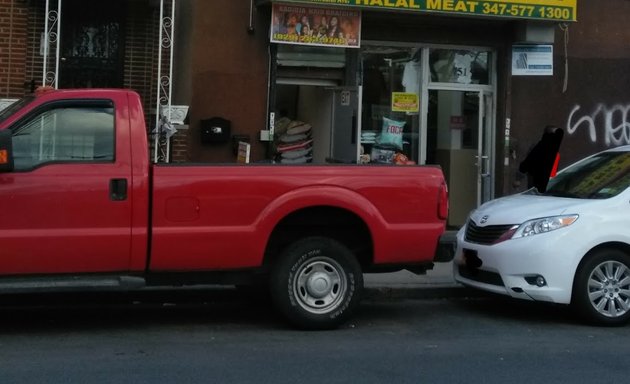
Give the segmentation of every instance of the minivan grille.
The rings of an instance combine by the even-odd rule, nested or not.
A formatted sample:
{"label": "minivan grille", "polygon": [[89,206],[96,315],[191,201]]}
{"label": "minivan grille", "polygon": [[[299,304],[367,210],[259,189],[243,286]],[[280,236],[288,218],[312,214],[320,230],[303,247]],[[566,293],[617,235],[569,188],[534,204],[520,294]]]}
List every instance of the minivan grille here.
{"label": "minivan grille", "polygon": [[496,242],[500,237],[511,229],[514,225],[510,224],[506,225],[493,225],[482,227],[475,224],[473,220],[468,220],[465,236],[465,240],[469,242],[481,244],[492,244]]}

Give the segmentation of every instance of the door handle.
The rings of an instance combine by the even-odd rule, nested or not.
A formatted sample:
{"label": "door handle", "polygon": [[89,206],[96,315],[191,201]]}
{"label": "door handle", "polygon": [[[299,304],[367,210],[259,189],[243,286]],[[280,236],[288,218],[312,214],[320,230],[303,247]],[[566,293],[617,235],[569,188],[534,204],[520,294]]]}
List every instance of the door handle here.
{"label": "door handle", "polygon": [[113,201],[123,201],[127,199],[127,179],[111,179],[109,185],[110,199]]}

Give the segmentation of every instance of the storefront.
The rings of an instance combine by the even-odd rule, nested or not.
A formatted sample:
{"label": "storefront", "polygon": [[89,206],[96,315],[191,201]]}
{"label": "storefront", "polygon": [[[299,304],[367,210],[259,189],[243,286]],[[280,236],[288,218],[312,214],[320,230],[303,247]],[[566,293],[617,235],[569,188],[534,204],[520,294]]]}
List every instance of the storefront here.
{"label": "storefront", "polygon": [[503,157],[503,126],[498,127],[497,121],[505,121],[507,104],[503,101],[509,88],[509,72],[512,45],[528,40],[514,33],[514,13],[521,19],[538,19],[534,25],[521,20],[524,29],[550,30],[558,19],[569,21],[575,19],[575,5],[548,8],[537,2],[502,2],[428,1],[422,5],[433,9],[421,9],[420,1],[304,1],[270,2],[272,19],[270,28],[271,56],[269,137],[277,138],[269,147],[269,154],[282,163],[350,163],[437,164],[442,167],[449,185],[452,203],[449,225],[460,226],[471,209],[494,196],[496,167]]}
{"label": "storefront", "polygon": [[[449,225],[460,226],[468,212],[485,200],[524,189],[518,164],[547,123],[565,127],[575,153],[562,153],[562,162],[592,152],[592,146],[608,144],[587,130],[587,122],[606,119],[603,132],[612,132],[617,123],[607,117],[619,106],[626,106],[626,70],[621,23],[601,23],[612,12],[620,20],[626,1],[616,0],[617,13],[585,2],[580,22],[576,24],[576,0],[251,0],[251,8],[230,0],[178,2],[170,0],[136,0],[124,2],[127,12],[113,13],[104,5],[87,9],[79,0],[14,2],[14,15],[29,13],[29,18],[14,17],[14,29],[28,35],[27,49],[10,49],[12,62],[25,68],[19,77],[10,77],[10,92],[3,92],[3,98],[16,98],[33,84],[46,83],[53,68],[60,86],[123,86],[137,90],[145,101],[150,131],[159,125],[157,110],[172,100],[189,108],[185,129],[180,129],[158,160],[181,162],[236,162],[235,145],[240,139],[251,143],[251,163],[351,163],[440,164],[448,180],[452,204]],[[217,116],[231,123],[231,133],[221,141],[204,140],[204,123]],[[110,48],[98,51],[115,61],[92,60],[95,53],[93,40],[104,33],[82,35],[75,32],[87,28],[106,32]],[[62,31],[59,50],[51,38],[46,52],[42,31]],[[568,25],[575,31],[567,52]],[[77,47],[76,54],[68,56],[63,46]],[[55,10],[61,10],[62,23],[54,23]],[[574,75],[567,80],[567,64]],[[176,5],[175,18],[169,4]],[[607,38],[595,32],[605,30]]]}

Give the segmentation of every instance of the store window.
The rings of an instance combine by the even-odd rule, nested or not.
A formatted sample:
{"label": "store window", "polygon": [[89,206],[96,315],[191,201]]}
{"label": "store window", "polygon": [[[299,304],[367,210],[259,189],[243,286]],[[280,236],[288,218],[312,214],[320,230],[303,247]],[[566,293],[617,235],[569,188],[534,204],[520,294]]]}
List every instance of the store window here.
{"label": "store window", "polygon": [[355,73],[346,69],[350,54],[345,48],[291,45],[279,45],[275,49],[275,71],[273,85],[273,100],[270,109],[274,113],[273,138],[268,153],[268,161],[279,164],[293,164],[356,163],[358,155],[357,133],[358,113],[358,88],[355,83]]}
{"label": "store window", "polygon": [[420,141],[419,137],[420,127],[419,108],[420,102],[420,84],[422,63],[421,59],[422,51],[419,47],[403,46],[365,45],[361,51],[362,81],[363,88],[360,163],[418,163]]}
{"label": "store window", "polygon": [[486,51],[470,50],[436,49],[431,49],[429,56],[429,65],[432,82],[488,85],[490,77],[490,68],[489,66],[490,52]]}

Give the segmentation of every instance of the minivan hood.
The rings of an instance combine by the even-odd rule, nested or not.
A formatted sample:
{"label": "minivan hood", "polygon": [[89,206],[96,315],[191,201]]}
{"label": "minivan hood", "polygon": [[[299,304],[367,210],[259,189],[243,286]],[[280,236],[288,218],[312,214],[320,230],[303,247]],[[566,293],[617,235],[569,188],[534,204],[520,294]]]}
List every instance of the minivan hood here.
{"label": "minivan hood", "polygon": [[498,225],[519,224],[532,219],[567,214],[580,213],[577,209],[594,201],[592,200],[577,199],[538,195],[522,193],[499,198],[488,202],[482,205],[470,215],[471,219],[479,226]]}

